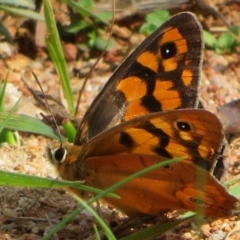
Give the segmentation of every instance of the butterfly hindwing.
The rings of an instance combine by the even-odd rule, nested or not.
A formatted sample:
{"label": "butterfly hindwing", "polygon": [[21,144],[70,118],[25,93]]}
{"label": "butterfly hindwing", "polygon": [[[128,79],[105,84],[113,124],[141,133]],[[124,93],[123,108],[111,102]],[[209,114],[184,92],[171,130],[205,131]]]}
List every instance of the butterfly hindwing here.
{"label": "butterfly hindwing", "polygon": [[[211,216],[227,216],[238,200],[234,197],[229,195],[223,186],[207,171],[186,160],[183,160],[179,162],[159,168],[132,180],[113,192],[120,196],[120,199],[109,198],[105,198],[106,201],[129,215],[150,214],[157,214],[171,210],[188,210]],[[159,158],[155,156],[145,155],[116,155],[118,156],[97,157],[89,158],[86,163],[88,171],[87,184],[92,185],[100,189],[106,189],[119,182],[134,173],[159,162]],[[180,171],[184,176],[178,176]]]}
{"label": "butterfly hindwing", "polygon": [[[92,140],[85,147],[85,173],[87,184],[102,189],[106,189],[131,175],[152,165],[167,159],[184,156],[185,159],[172,165],[167,165],[135,179],[115,191],[120,196],[119,200],[110,198],[106,198],[107,201],[128,214],[155,214],[163,211],[174,210],[190,210],[213,216],[222,216],[227,215],[230,209],[234,208],[237,199],[227,193],[224,187],[210,174],[209,170],[213,166],[222,143],[223,137],[221,124],[215,115],[205,110],[197,109],[193,110],[179,110],[150,114],[133,119],[125,123],[118,125]],[[144,201],[137,201],[141,195]]]}
{"label": "butterfly hindwing", "polygon": [[[128,154],[132,155],[136,154],[155,155],[161,158],[169,159],[169,158],[185,156],[187,160],[194,162],[195,164],[208,170],[210,170],[214,163],[213,159],[216,158],[216,154],[220,151],[222,140],[223,140],[222,127],[216,116],[206,110],[194,109],[189,110],[177,110],[150,114],[133,119],[118,125],[112,128],[100,135],[94,138],[83,148],[82,153],[83,160],[94,156],[103,156],[123,154]],[[210,127],[214,124],[214,128]]]}

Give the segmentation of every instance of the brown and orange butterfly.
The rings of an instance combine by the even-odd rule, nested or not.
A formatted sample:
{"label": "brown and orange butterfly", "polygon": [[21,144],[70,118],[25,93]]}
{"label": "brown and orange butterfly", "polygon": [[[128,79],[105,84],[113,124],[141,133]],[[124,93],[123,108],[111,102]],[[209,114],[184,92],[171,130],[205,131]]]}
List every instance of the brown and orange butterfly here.
{"label": "brown and orange butterfly", "polygon": [[[210,172],[214,167],[222,146],[223,136],[221,123],[215,115],[203,109],[197,109],[199,102],[198,92],[203,53],[202,31],[199,22],[192,13],[186,12],[177,15],[168,20],[151,35],[145,39],[115,72],[87,111],[79,127],[74,145],[66,144],[61,148],[49,147],[48,152],[51,161],[56,167],[62,178],[69,180],[85,180],[87,185],[101,189],[105,189],[130,175],[156,163],[175,157],[185,156],[184,160],[171,165],[167,165],[135,179],[118,189],[114,192],[121,197],[120,199],[106,198],[107,202],[129,215],[154,214],[170,210],[186,210],[197,211],[212,216],[223,216],[233,209],[237,199],[229,194]],[[200,190],[197,186],[198,176],[204,176],[205,183]],[[85,194],[78,192],[81,196]]]}

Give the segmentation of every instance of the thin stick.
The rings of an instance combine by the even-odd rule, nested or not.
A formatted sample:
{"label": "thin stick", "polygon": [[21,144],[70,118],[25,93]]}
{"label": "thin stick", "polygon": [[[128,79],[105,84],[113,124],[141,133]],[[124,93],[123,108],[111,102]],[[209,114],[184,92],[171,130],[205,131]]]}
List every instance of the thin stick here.
{"label": "thin stick", "polygon": [[39,86],[42,93],[44,97],[44,99],[46,103],[46,105],[48,109],[49,110],[51,115],[52,115],[53,119],[56,129],[55,131],[59,137],[60,143],[61,148],[62,146],[62,140],[60,136],[61,136],[59,127],[53,114],[51,107],[50,107],[48,102],[46,98],[42,87],[41,84],[36,75],[33,71],[32,73],[38,85]]}

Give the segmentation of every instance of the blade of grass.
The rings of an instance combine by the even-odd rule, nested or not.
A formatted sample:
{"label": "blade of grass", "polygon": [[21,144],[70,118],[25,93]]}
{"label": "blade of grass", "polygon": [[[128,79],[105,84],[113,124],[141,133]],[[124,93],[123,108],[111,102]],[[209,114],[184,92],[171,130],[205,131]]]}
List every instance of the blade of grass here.
{"label": "blade of grass", "polygon": [[17,144],[14,134],[11,130],[5,129],[3,129],[1,133],[0,133],[3,138],[2,137],[2,142],[6,142],[11,145]]}
{"label": "blade of grass", "polygon": [[[19,99],[15,104],[9,113],[7,113],[7,115],[4,121],[3,122],[0,126],[0,131],[1,139],[0,137],[1,143],[6,142],[11,145],[16,144],[16,140],[14,135],[13,132],[8,129],[5,128],[9,121],[9,120],[13,113],[17,108],[21,98],[19,98]],[[0,113],[5,111],[4,100],[5,93],[7,85],[8,76],[9,72],[8,71],[3,84],[3,86],[1,83],[0,90]]]}
{"label": "blade of grass", "polygon": [[11,7],[0,5],[0,9],[6,12],[16,15],[28,18],[39,21],[44,21],[44,17],[40,14],[28,9],[22,9]]}
{"label": "blade of grass", "polygon": [[80,3],[70,0],[61,0],[61,2],[65,3],[77,11],[81,14],[82,14],[82,13],[95,19],[96,20],[97,20],[107,25],[108,27],[110,24],[110,23],[98,15],[88,10],[82,6],[81,5]]}
{"label": "blade of grass", "polygon": [[164,223],[160,223],[143,230],[137,232],[130,235],[126,237],[121,238],[121,240],[148,240],[153,239],[161,234],[162,234],[174,228],[180,224],[193,218],[196,214],[194,213],[189,212],[187,217],[187,215],[186,215],[180,219],[175,220],[170,222]]}
{"label": "blade of grass", "polygon": [[[86,186],[82,183],[79,181],[74,181],[76,182],[61,180],[44,178],[35,176],[10,172],[0,170],[0,184],[1,186],[22,187],[43,188],[67,188],[65,187],[80,189],[78,190],[92,192],[98,194],[99,194],[103,191],[98,189]],[[119,197],[115,194],[108,194],[109,197],[117,198]]]}
{"label": "blade of grass", "polygon": [[0,33],[6,37],[6,39],[10,44],[14,44],[14,40],[12,36],[9,32],[7,28],[3,25],[1,21],[0,22]]}
{"label": "blade of grass", "polygon": [[[11,114],[9,117],[9,113],[0,112],[0,132],[3,126],[8,129],[25,132],[42,135],[55,139],[59,140],[59,136],[64,142],[65,138],[63,137],[58,135],[53,129],[45,124],[41,121],[35,118],[25,115],[15,114]],[[12,109],[15,111],[16,107]]]}
{"label": "blade of grass", "polygon": [[106,224],[96,212],[90,207],[89,208],[89,203],[87,203],[83,200],[80,198],[76,196],[75,195],[75,199],[83,206],[81,208],[87,209],[92,215],[96,220],[105,233],[109,240],[116,240],[116,239],[112,232]]}
{"label": "blade of grass", "polygon": [[21,99],[20,97],[19,100],[16,102],[14,106],[9,113],[6,113],[0,112],[0,115],[5,114],[6,117],[3,119],[2,124],[0,120],[1,125],[0,123],[0,129],[1,141],[6,141],[10,144],[16,144],[15,137],[14,139],[13,133],[9,133],[8,131],[7,136],[3,135],[2,132],[5,128],[7,128],[8,123],[9,125],[10,118],[12,117],[14,110],[15,112],[17,108]]}
{"label": "blade of grass", "polygon": [[95,223],[93,226],[93,228],[96,236],[96,240],[101,240],[101,238],[96,225]]}
{"label": "blade of grass", "polygon": [[67,136],[68,141],[71,143],[73,143],[75,139],[76,134],[77,132],[74,126],[70,120],[66,119],[67,120],[63,120],[62,125],[65,132]]}
{"label": "blade of grass", "polygon": [[73,115],[74,111],[74,106],[71,89],[69,75],[67,69],[67,65],[64,56],[61,44],[60,38],[58,33],[54,15],[52,8],[48,0],[44,0],[44,11],[45,19],[48,31],[48,34],[46,38],[46,42],[49,52],[49,53],[58,73],[63,88],[64,94],[66,98],[68,104],[69,110]]}
{"label": "blade of grass", "polygon": [[1,4],[5,5],[12,6],[20,8],[26,8],[30,9],[35,10],[35,5],[33,1],[31,0],[20,0],[22,1],[16,0],[1,0]]}
{"label": "blade of grass", "polygon": [[8,75],[9,75],[9,71],[8,71],[6,76],[3,82],[3,85],[1,82],[0,87],[0,111],[3,112],[5,111],[4,100],[5,93],[7,85]]}
{"label": "blade of grass", "polygon": [[92,208],[90,205],[83,200],[77,197],[75,197],[79,202],[82,206],[78,208],[75,210],[65,218],[58,224],[53,227],[42,239],[43,240],[48,240],[52,236],[58,231],[62,229],[65,225],[78,215],[85,209],[86,209],[92,214],[99,224],[105,231],[106,235],[107,235],[109,240],[116,240],[116,239],[111,231],[108,227],[104,222]]}

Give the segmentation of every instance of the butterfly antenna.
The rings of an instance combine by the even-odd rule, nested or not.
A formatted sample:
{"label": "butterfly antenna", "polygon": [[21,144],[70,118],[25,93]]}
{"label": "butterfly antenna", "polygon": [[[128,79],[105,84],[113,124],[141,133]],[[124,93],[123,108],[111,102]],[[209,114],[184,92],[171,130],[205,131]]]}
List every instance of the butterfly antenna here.
{"label": "butterfly antenna", "polygon": [[[53,128],[56,133],[59,137],[59,139],[61,147],[62,147],[62,140],[60,136],[61,136],[59,127],[57,123],[51,108],[48,102],[45,94],[42,87],[40,82],[35,73],[33,71],[32,74],[34,77],[43,95],[47,108],[49,111],[53,119],[54,123],[55,124],[51,124],[49,125],[54,126],[57,128]],[[49,121],[44,114],[40,114],[44,119],[46,122],[50,123]]]}
{"label": "butterfly antenna", "polygon": [[98,58],[97,59],[93,65],[85,78],[82,86],[79,92],[79,93],[75,110],[74,116],[76,117],[79,107],[81,98],[84,90],[86,86],[87,82],[90,77],[90,76],[98,63],[105,53],[106,53],[108,45],[109,45],[111,38],[113,30],[114,21],[115,17],[115,1],[113,0],[112,3],[112,16],[110,28],[109,34],[106,46],[105,47]]}

